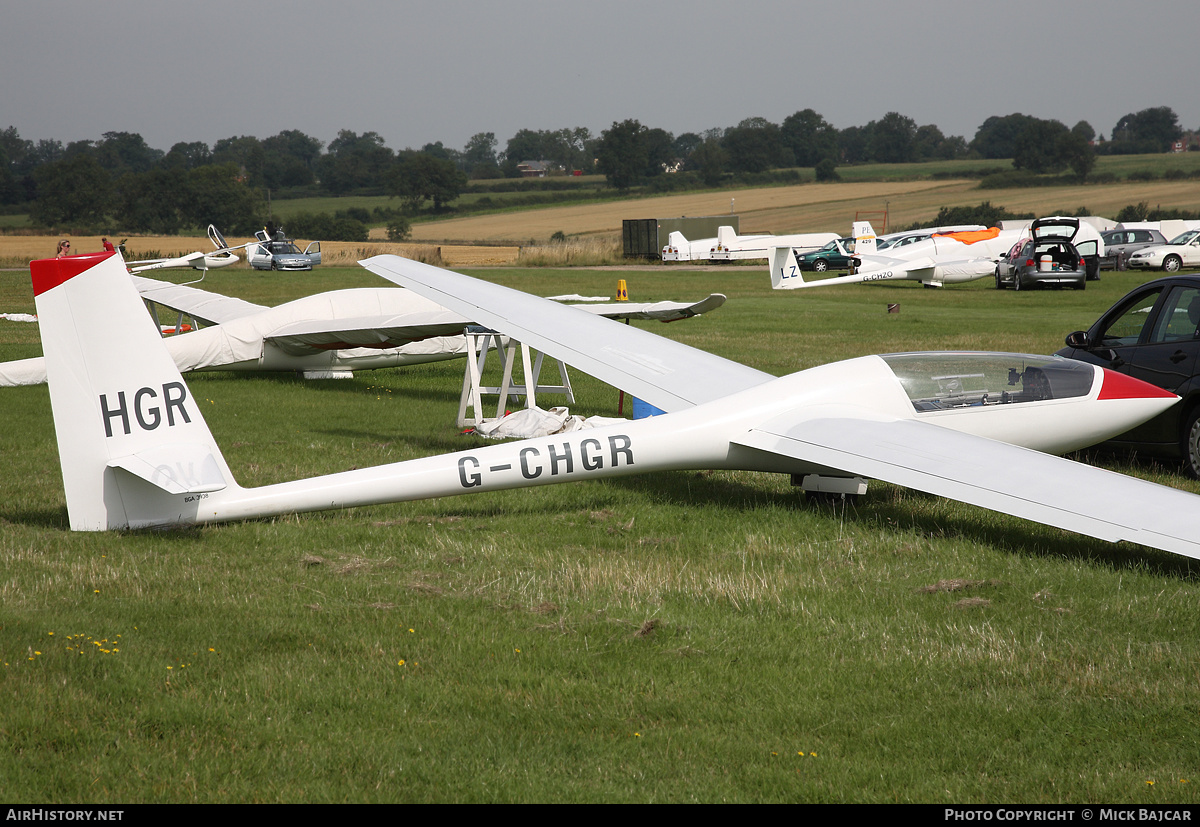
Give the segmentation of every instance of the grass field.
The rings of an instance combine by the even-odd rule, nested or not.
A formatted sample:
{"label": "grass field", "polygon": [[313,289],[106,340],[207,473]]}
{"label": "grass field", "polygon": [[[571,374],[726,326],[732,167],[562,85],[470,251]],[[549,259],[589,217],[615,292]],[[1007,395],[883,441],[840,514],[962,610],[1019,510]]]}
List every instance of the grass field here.
{"label": "grass field", "polygon": [[[46,388],[4,390],[0,488],[0,798],[13,803],[235,802],[642,801],[1197,803],[1199,796],[1196,686],[1200,661],[1197,567],[1173,555],[1095,541],[879,483],[853,509],[810,508],[779,475],[680,472],[172,531],[77,534],[68,530]],[[870,352],[946,347],[1052,352],[1144,276],[1107,273],[1084,292],[996,292],[983,282],[935,291],[900,283],[773,295],[763,270],[654,268],[645,271],[500,269],[477,274],[534,293],[608,293],[624,277],[634,301],[728,293],[728,304],[710,317],[648,329],[778,374]],[[463,364],[445,363],[327,382],[215,373],[188,378],[239,482],[255,485],[474,446],[453,426]],[[365,270],[332,267],[294,275],[214,271],[208,287],[268,304],[335,287],[378,285]],[[0,321],[2,359],[37,355],[37,326]],[[0,272],[0,312],[32,311],[27,272]],[[575,373],[581,414],[614,414],[616,392]],[[1170,467],[1122,464],[1113,467],[1200,493]]]}

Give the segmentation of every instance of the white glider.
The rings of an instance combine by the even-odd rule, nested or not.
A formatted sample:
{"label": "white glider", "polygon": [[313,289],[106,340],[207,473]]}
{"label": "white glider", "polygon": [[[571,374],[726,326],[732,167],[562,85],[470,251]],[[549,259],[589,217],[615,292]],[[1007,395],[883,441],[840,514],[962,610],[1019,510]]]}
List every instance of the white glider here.
{"label": "white glider", "polygon": [[817,249],[839,237],[834,233],[807,233],[775,236],[770,234],[738,235],[731,226],[719,226],[717,237],[690,241],[678,231],[670,233],[667,244],[662,249],[662,261],[667,262],[696,260],[725,261],[769,258],[773,247],[789,246],[796,250],[805,252]]}
{"label": "white glider", "polygon": [[910,354],[852,359],[779,378],[663,338],[574,309],[395,256],[380,256],[361,262],[371,271],[637,395],[668,414],[591,430],[518,441],[252,489],[239,487],[116,253],[33,261],[31,273],[46,354],[50,395],[71,528],[80,531],[207,523],[667,470],[737,469],[788,473],[813,480],[813,490],[847,490],[869,476],[1111,541],[1126,540],[1200,559],[1200,497],[1038,452],[1063,451],[1093,443],[1145,421],[1179,400],[1161,389],[1097,366],[1057,358],[1006,354]]}
{"label": "white glider", "polygon": [[240,259],[234,251],[251,245],[245,244],[231,247],[226,242],[224,236],[210,223],[207,233],[215,248],[214,252],[204,253],[199,251],[173,258],[141,260],[127,263],[129,271],[134,274],[156,270],[190,267],[202,271],[224,267],[238,262]]}
{"label": "white glider", "polygon": [[1011,248],[1028,230],[991,230],[935,234],[926,239],[882,252],[877,251],[875,233],[868,222],[854,222],[856,272],[847,276],[805,280],[793,250],[788,247],[776,247],[771,250],[771,276],[773,289],[799,289],[831,285],[899,280],[912,280],[934,287],[974,280],[995,275],[997,259]]}
{"label": "white glider", "polygon": [[[299,372],[308,378],[347,378],[356,370],[406,366],[455,358],[467,353],[463,330],[476,322],[409,291],[392,286],[331,291],[268,307],[188,286],[134,276],[133,282],[144,301],[172,309],[180,315],[177,330],[185,317],[207,325],[191,332],[166,338],[164,344],[180,371],[223,370],[277,371]],[[725,296],[716,293],[696,303],[666,301],[653,303],[613,302],[574,305],[584,310],[613,319],[639,319],[669,322],[707,313],[724,304]],[[0,363],[0,387],[45,383],[46,369],[42,357]]]}

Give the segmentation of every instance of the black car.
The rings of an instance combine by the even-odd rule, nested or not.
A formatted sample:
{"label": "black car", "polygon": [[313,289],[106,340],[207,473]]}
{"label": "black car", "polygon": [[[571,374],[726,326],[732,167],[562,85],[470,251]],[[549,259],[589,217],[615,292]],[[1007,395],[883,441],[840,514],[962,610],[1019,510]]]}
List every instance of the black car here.
{"label": "black car", "polygon": [[1164,388],[1182,397],[1181,402],[1145,424],[1104,444],[1109,448],[1146,455],[1182,459],[1188,475],[1200,479],[1200,377],[1197,372],[1200,349],[1200,274],[1164,278],[1141,285],[1108,310],[1089,330],[1072,332],[1066,339],[1067,347],[1059,351],[1058,355],[1110,368]]}

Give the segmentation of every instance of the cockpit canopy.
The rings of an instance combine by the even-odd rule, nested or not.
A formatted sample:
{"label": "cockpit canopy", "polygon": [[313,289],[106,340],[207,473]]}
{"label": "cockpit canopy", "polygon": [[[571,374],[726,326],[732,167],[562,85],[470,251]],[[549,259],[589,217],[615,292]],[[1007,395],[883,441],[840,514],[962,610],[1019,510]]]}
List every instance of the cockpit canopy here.
{"label": "cockpit canopy", "polygon": [[976,406],[986,406],[1082,397],[1090,393],[1096,372],[1091,365],[1058,357],[1023,354],[991,353],[905,353],[881,356],[897,377],[917,412],[929,412]]}

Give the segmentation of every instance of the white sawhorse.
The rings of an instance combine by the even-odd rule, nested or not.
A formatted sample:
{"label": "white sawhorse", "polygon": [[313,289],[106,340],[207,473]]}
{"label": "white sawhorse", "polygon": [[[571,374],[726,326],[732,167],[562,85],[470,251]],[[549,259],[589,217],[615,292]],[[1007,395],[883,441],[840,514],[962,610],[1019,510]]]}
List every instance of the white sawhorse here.
{"label": "white sawhorse", "polygon": [[[519,348],[524,383],[523,392],[527,407],[535,407],[537,393],[564,394],[569,405],[575,402],[566,366],[561,360],[556,360],[561,384],[553,385],[538,384],[545,353],[536,352],[536,359],[532,360],[530,346],[492,332],[466,332],[467,362],[457,420],[458,427],[478,425],[484,420],[481,397],[485,394],[499,396],[495,418],[503,417],[510,397],[522,396],[522,388],[513,388],[512,376]],[[501,363],[502,378],[500,386],[483,386],[482,379],[488,354],[494,344]]]}

